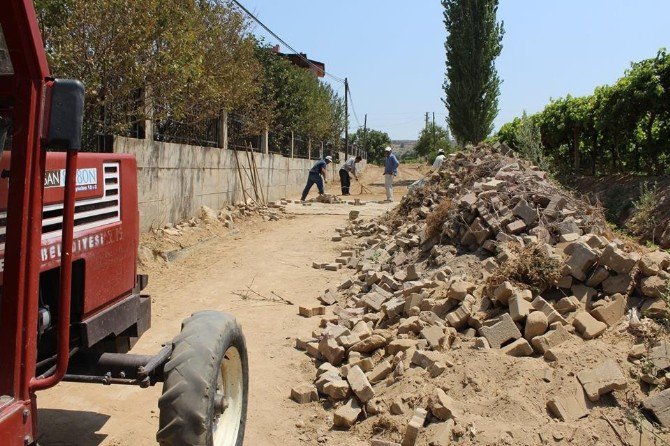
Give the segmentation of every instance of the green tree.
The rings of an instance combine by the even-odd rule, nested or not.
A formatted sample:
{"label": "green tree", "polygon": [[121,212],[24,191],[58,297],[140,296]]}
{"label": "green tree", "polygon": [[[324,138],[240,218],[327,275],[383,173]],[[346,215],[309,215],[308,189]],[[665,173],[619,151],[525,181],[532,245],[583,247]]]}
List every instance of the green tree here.
{"label": "green tree", "polygon": [[441,149],[448,153],[452,148],[448,130],[439,125],[431,123],[421,131],[419,138],[414,150],[419,156],[428,156],[436,152]]}
{"label": "green tree", "polygon": [[[670,56],[662,48],[655,57],[634,63],[616,83],[596,88],[592,95],[583,97],[568,96],[553,100],[539,113],[530,117],[540,129],[545,154],[559,170],[566,174],[579,173],[588,170],[591,174],[624,172],[635,173],[661,174],[670,170]],[[520,149],[519,130],[519,118],[501,127],[497,137],[516,149]]]}
{"label": "green tree", "polygon": [[359,128],[356,132],[349,136],[352,145],[355,145],[367,152],[368,158],[368,162],[375,163],[380,163],[384,158],[384,148],[391,145],[391,140],[388,134],[382,131],[371,129],[364,130]]}
{"label": "green tree", "polygon": [[493,129],[493,122],[498,112],[498,99],[501,82],[495,68],[495,59],[501,54],[504,31],[503,23],[497,23],[498,0],[443,0],[444,14],[444,21],[448,34],[445,45],[446,51],[446,76],[444,85],[445,97],[444,102],[449,112],[448,122],[452,133],[460,146],[469,143],[478,143],[487,137]]}
{"label": "green tree", "polygon": [[288,60],[277,54],[269,47],[259,42],[254,53],[262,68],[261,85],[258,93],[254,99],[238,111],[247,117],[247,131],[251,134],[261,132],[266,125],[280,139],[287,139],[292,132],[308,138],[333,144],[339,143],[339,137],[343,130],[343,117],[344,113],[342,99],[328,84],[320,81],[309,72],[294,65]]}
{"label": "green tree", "polygon": [[82,80],[86,87],[85,131],[89,137],[99,133],[123,133],[132,125],[147,118],[141,97],[146,94],[151,104],[155,121],[170,119],[189,123],[196,123],[218,116],[222,109],[234,109],[251,100],[258,90],[257,74],[260,66],[253,56],[254,41],[244,16],[226,0],[166,2],[154,0],[35,0],[52,73],[60,77],[70,77]]}

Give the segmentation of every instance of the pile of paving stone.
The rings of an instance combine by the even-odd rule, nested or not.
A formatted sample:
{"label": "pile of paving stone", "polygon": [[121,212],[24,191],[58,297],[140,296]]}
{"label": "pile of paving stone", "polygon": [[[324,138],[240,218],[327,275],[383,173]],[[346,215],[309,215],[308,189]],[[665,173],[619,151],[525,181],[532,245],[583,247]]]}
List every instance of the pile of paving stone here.
{"label": "pile of paving stone", "polygon": [[[348,429],[361,420],[388,412],[392,415],[406,413],[402,401],[379,398],[384,389],[401,380],[409,368],[424,369],[422,380],[435,380],[455,366],[449,354],[455,343],[482,350],[493,349],[512,357],[533,357],[555,362],[559,348],[580,338],[589,342],[620,326],[638,327],[649,317],[667,319],[670,272],[670,254],[660,251],[650,252],[613,236],[599,210],[562,190],[541,171],[510,154],[504,147],[482,146],[451,156],[439,171],[405,197],[396,210],[378,221],[364,221],[352,210],[347,227],[339,228],[334,241],[351,240],[353,247],[344,250],[334,263],[314,263],[313,267],[334,270],[349,268],[353,274],[335,290],[327,290],[320,298],[322,306],[299,309],[304,317],[321,316],[321,326],[309,337],[297,340],[296,346],[314,358],[318,367],[314,383],[294,387],[291,398],[301,403],[324,399],[334,403],[333,426]],[[559,420],[573,421],[588,415],[590,406],[606,394],[627,388],[629,380],[614,359],[607,359],[576,374],[579,390],[558,394],[546,402],[548,411]],[[636,345],[627,358],[644,370],[637,377],[650,387],[641,404],[661,426],[670,427],[670,388],[670,346],[661,339],[651,345]],[[463,433],[462,405],[438,387],[414,406],[412,415],[399,440],[403,446],[414,445],[425,424],[440,423],[430,444],[450,444],[452,437]],[[391,440],[373,439],[373,445],[395,445]],[[437,230],[427,237],[427,226],[438,224]]]}

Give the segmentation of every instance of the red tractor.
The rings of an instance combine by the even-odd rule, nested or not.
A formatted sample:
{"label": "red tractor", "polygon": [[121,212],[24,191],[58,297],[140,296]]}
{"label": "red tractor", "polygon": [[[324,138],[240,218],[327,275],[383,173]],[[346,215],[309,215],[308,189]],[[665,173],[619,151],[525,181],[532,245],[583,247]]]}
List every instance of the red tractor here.
{"label": "red tractor", "polygon": [[128,354],[135,341],[150,327],[151,299],[141,292],[148,282],[146,276],[137,276],[136,256],[139,240],[136,163],[132,156],[112,154],[80,154],[85,89],[79,81],[54,78],[50,73],[31,0],[0,0],[0,209],[0,445],[21,446],[37,444],[37,391],[52,387],[61,381],[102,384],[150,386],[163,381],[157,441],[163,445],[196,445],[217,446],[242,445],[247,411],[248,373],[247,351],[241,330],[232,315],[211,311],[196,313],[182,323],[182,332],[153,356]]}

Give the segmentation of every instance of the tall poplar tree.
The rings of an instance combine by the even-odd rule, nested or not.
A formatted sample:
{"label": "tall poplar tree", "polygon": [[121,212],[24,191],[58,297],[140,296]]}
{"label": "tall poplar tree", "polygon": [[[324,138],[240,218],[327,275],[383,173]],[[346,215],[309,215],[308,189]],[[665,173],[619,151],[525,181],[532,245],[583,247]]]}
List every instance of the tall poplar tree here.
{"label": "tall poplar tree", "polygon": [[493,122],[498,112],[498,98],[500,91],[500,81],[495,66],[495,59],[501,54],[504,31],[503,23],[497,23],[498,0],[442,0],[444,11],[444,21],[448,34],[445,44],[446,52],[446,76],[444,85],[445,97],[444,102],[448,110],[448,121],[452,134],[460,145],[480,142],[488,136],[493,129]]}

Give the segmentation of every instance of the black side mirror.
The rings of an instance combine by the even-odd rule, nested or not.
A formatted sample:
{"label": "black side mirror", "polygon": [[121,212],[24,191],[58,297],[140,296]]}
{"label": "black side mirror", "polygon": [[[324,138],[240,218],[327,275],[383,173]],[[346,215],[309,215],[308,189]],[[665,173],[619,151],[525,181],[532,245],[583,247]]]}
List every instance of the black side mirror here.
{"label": "black side mirror", "polygon": [[48,108],[48,126],[46,130],[45,146],[53,149],[67,151],[80,151],[81,145],[84,105],[84,86],[80,81],[67,79],[55,79],[50,87],[50,104]]}

